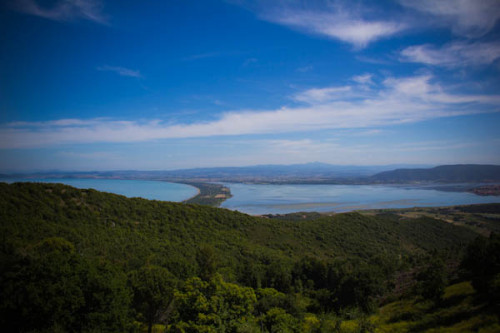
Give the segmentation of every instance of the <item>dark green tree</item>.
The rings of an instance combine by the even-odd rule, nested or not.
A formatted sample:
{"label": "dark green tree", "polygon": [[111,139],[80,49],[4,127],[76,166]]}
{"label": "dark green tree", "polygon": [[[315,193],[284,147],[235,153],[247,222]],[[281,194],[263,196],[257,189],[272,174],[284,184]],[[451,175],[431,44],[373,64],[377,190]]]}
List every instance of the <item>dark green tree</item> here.
{"label": "dark green tree", "polygon": [[257,302],[255,309],[256,309],[258,315],[264,314],[271,309],[276,307],[283,308],[286,306],[286,294],[279,292],[273,288],[261,288],[256,290]]}
{"label": "dark green tree", "polygon": [[68,330],[72,327],[76,328],[79,324],[76,315],[85,304],[84,293],[82,289],[82,278],[87,267],[83,261],[76,255],[72,244],[63,239],[53,238],[42,241],[33,248],[24,251],[15,258],[15,262],[2,276],[1,284],[2,288],[2,327],[8,331],[23,331],[57,329]]}
{"label": "dark green tree", "polygon": [[197,277],[191,278],[186,281],[183,288],[175,293],[175,302],[179,315],[179,320],[168,329],[172,332],[236,332],[243,327],[251,328],[254,321],[253,313],[256,302],[256,296],[254,290],[248,287],[242,287],[236,284],[225,282],[220,274],[215,274],[213,278],[209,281],[204,281]]}
{"label": "dark green tree", "polygon": [[129,273],[129,280],[133,293],[133,306],[138,314],[140,319],[145,321],[147,325],[149,333],[151,333],[153,324],[160,322],[167,322],[172,306],[174,291],[177,284],[176,278],[166,269],[158,266],[145,266],[140,269]]}
{"label": "dark green tree", "polygon": [[425,298],[430,299],[436,302],[440,301],[444,293],[444,290],[447,284],[447,278],[444,263],[440,258],[433,257],[427,267],[417,275],[417,292]]}
{"label": "dark green tree", "polygon": [[306,288],[317,289],[325,288],[326,286],[327,277],[328,269],[326,264],[322,261],[316,258],[308,256],[303,258],[295,264],[292,270],[292,276],[296,285],[299,279],[300,281],[300,285]]}
{"label": "dark green tree", "polygon": [[266,331],[270,333],[287,333],[300,332],[299,325],[299,320],[286,312],[284,309],[278,308],[271,308],[260,320]]}
{"label": "dark green tree", "polygon": [[332,308],[338,312],[343,309],[352,308],[359,308],[364,312],[368,312],[372,311],[375,305],[374,301],[375,297],[381,294],[384,289],[384,277],[379,267],[377,267],[355,260],[351,261],[345,261],[335,262],[329,265],[328,280],[328,288],[331,292]]}
{"label": "dark green tree", "polygon": [[282,292],[289,292],[291,288],[292,282],[291,267],[286,262],[279,259],[276,260],[270,263],[266,268],[264,277],[263,286],[275,289]]}
{"label": "dark green tree", "polygon": [[42,241],[34,246],[20,250],[1,277],[0,286],[3,301],[0,306],[1,325],[4,330],[13,332],[38,330],[47,331],[69,331],[78,332],[92,330],[107,332],[124,331],[128,325],[130,299],[124,274],[116,270],[106,263],[95,263],[87,260],[76,253],[73,244],[61,238],[51,238]]}
{"label": "dark green tree", "polygon": [[492,300],[500,300],[500,290],[499,286],[500,276],[500,235],[492,233],[489,238],[479,237],[470,243],[463,259],[461,265],[467,272],[467,277],[471,279],[473,287],[479,292],[482,293]]}
{"label": "dark green tree", "polygon": [[196,260],[198,264],[199,269],[198,274],[203,280],[208,281],[214,276],[217,271],[218,263],[218,257],[215,250],[212,246],[208,245],[202,245],[198,250],[196,254]]}
{"label": "dark green tree", "polygon": [[97,262],[92,262],[86,275],[83,289],[85,300],[85,306],[80,310],[84,330],[95,330],[115,332],[122,331],[130,325],[132,292],[127,283],[127,276],[120,267],[113,265],[106,261],[101,261]]}

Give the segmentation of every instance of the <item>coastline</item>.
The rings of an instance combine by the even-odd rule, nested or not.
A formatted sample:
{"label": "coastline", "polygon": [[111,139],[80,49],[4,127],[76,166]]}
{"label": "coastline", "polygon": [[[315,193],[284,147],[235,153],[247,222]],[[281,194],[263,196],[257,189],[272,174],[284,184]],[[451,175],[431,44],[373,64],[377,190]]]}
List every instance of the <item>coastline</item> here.
{"label": "coastline", "polygon": [[192,197],[182,201],[182,203],[189,204],[195,204],[206,205],[214,207],[218,207],[226,200],[232,197],[231,193],[229,188],[221,184],[212,183],[196,182],[184,181],[186,182],[177,182],[197,188],[198,194]]}
{"label": "coastline", "polygon": [[201,189],[196,186],[192,185],[194,184],[184,183],[180,183],[178,184],[182,184],[190,186],[196,189],[197,193],[194,195],[184,200],[180,201],[181,202],[183,203],[191,200],[197,197],[201,194]]}

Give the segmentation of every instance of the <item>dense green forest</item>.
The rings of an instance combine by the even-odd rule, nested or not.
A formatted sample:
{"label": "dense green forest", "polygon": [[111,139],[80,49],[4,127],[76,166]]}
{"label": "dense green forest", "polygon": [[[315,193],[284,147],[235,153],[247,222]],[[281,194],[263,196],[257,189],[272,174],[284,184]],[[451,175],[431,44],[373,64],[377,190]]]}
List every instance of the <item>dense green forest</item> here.
{"label": "dense green forest", "polygon": [[[236,332],[325,332],[416,331],[456,325],[464,320],[472,321],[473,328],[494,331],[499,328],[497,314],[500,291],[500,238],[494,234],[484,237],[470,229],[425,216],[411,218],[391,212],[381,212],[372,214],[348,213],[329,216],[310,214],[304,219],[282,216],[255,217],[232,211],[200,205],[163,202],[132,198],[90,190],[80,190],[60,184],[0,183],[1,290],[0,325],[9,332]],[[483,205],[490,223],[498,223],[498,205]],[[482,208],[465,208],[462,213],[478,216]],[[440,311],[449,314],[443,322],[432,315]]]}

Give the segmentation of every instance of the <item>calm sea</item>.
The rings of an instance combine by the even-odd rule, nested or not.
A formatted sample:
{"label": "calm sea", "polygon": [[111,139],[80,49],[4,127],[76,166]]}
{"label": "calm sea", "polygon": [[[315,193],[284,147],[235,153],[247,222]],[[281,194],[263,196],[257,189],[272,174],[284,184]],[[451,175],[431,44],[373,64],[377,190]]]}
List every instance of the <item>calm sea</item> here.
{"label": "calm sea", "polygon": [[243,184],[224,184],[230,188],[233,197],[223,203],[222,207],[250,214],[281,214],[302,211],[333,212],[342,212],[363,209],[396,208],[439,206],[484,203],[500,203],[500,196],[480,196],[466,192],[454,192],[438,190],[422,186],[353,185],[265,185]]}
{"label": "calm sea", "polygon": [[139,197],[147,199],[179,202],[187,199],[197,194],[199,190],[189,185],[159,181],[133,180],[101,179],[73,179],[69,178],[67,179],[0,179],[0,181],[9,183],[16,182],[38,182],[61,183],[82,189],[86,189],[90,188],[105,192],[109,192],[126,196],[127,197]]}

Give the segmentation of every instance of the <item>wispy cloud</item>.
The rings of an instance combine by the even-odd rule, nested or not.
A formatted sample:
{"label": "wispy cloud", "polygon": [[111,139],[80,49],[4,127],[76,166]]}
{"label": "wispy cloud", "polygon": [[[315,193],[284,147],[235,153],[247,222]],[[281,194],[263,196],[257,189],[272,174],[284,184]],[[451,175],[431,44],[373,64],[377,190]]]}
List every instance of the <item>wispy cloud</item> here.
{"label": "wispy cloud", "polygon": [[363,9],[359,8],[355,11],[350,7],[342,5],[340,2],[330,3],[322,8],[308,8],[304,2],[301,6],[292,6],[293,2],[289,3],[284,3],[280,2],[281,6],[265,9],[261,15],[263,19],[307,32],[346,42],[358,49],[364,48],[373,42],[396,34],[406,28],[404,24],[395,21],[375,20],[366,19],[362,15]]}
{"label": "wispy cloud", "polygon": [[342,86],[338,87],[315,88],[304,91],[292,97],[297,101],[304,102],[309,104],[313,104],[322,103],[345,97],[345,93],[350,92],[352,88],[349,86]]}
{"label": "wispy cloud", "polygon": [[56,21],[68,21],[79,20],[79,19],[92,21],[97,23],[106,24],[107,20],[102,11],[102,3],[97,0],[61,0],[54,2],[51,6],[41,5],[37,0],[18,0],[15,4],[14,8],[21,12],[31,15],[37,16]]}
{"label": "wispy cloud", "polygon": [[362,49],[375,42],[416,28],[437,27],[435,26],[450,28],[454,34],[469,38],[476,38],[484,36],[492,30],[500,18],[500,1],[496,0],[396,0],[403,6],[398,9],[388,10],[375,2],[356,2],[341,0],[309,1],[302,0],[286,1],[256,1],[261,5],[250,6],[262,19],[304,32],[330,38],[351,44],[356,49]]}
{"label": "wispy cloud", "polygon": [[353,76],[351,79],[353,79],[351,80],[362,85],[373,85],[374,83],[372,79],[374,75],[367,73],[365,74]]}
{"label": "wispy cloud", "polygon": [[436,19],[438,23],[450,26],[453,32],[458,35],[473,38],[482,36],[492,30],[496,23],[500,18],[500,1],[495,0],[419,0],[398,0],[403,5],[412,8],[429,15]]}
{"label": "wispy cloud", "polygon": [[370,130],[366,130],[355,133],[352,135],[359,136],[372,136],[379,135],[384,133],[384,131],[379,129],[368,129]]}
{"label": "wispy cloud", "polygon": [[500,58],[500,42],[452,42],[441,47],[437,47],[427,44],[408,47],[401,51],[401,56],[403,61],[414,62],[432,65],[451,67],[477,66],[482,65],[488,65]]}
{"label": "wispy cloud", "polygon": [[409,152],[424,151],[426,152],[434,150],[453,150],[467,148],[476,147],[484,145],[484,142],[463,142],[451,141],[420,141],[409,143],[400,143],[393,145],[392,149],[396,151]]}
{"label": "wispy cloud", "polygon": [[448,92],[429,74],[402,78],[389,77],[378,84],[376,88],[369,89],[363,84],[337,88],[333,87],[308,89],[295,97],[307,103],[303,106],[287,107],[271,110],[247,110],[226,112],[214,121],[187,123],[171,123],[160,120],[138,121],[121,121],[106,119],[92,119],[88,120],[68,119],[47,122],[27,123],[9,123],[0,127],[0,148],[19,148],[48,146],[62,144],[106,142],[141,142],[163,139],[226,136],[302,132],[329,129],[360,129],[414,122],[437,118],[492,112],[500,112],[500,95],[483,95],[455,94]]}
{"label": "wispy cloud", "polygon": [[266,141],[263,147],[268,147],[265,149],[272,151],[276,154],[278,152],[283,155],[300,155],[307,151],[307,154],[314,154],[318,153],[325,152],[335,147],[340,146],[336,143],[330,142],[325,142],[314,140],[309,139],[293,140],[289,140],[283,139],[281,140],[270,140]]}
{"label": "wispy cloud", "polygon": [[105,66],[101,66],[97,67],[97,70],[102,71],[108,71],[113,72],[121,76],[129,77],[142,78],[140,71],[126,68],[122,67],[114,66],[103,65]]}

